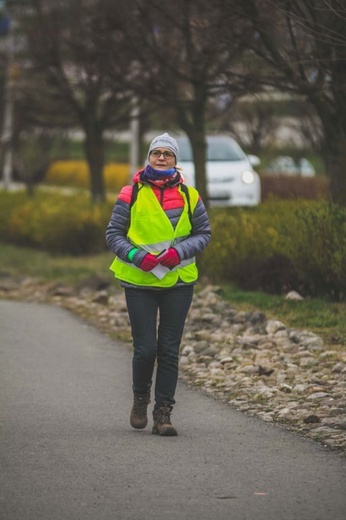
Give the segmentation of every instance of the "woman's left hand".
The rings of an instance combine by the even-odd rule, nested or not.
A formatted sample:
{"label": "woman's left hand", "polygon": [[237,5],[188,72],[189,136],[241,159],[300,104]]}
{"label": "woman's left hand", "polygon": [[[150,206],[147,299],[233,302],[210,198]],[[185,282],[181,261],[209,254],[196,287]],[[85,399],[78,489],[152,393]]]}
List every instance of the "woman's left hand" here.
{"label": "woman's left hand", "polygon": [[161,265],[170,268],[174,267],[180,263],[180,258],[177,252],[174,248],[169,248],[166,253],[159,257],[158,259]]}

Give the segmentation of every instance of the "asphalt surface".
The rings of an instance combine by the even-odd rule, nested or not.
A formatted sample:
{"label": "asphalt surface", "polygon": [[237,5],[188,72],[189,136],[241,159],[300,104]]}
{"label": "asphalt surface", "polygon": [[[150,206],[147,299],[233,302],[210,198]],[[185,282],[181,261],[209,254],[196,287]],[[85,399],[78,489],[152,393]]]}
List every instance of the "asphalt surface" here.
{"label": "asphalt surface", "polygon": [[151,434],[151,421],[145,431],[134,431],[129,424],[129,412],[132,404],[131,385],[131,352],[128,346],[111,340],[65,310],[51,306],[0,300],[0,375],[1,437],[0,520],[154,520],[158,519],[223,520],[346,520],[346,460],[344,456],[297,435],[243,414],[220,402],[207,397],[181,383],[178,387],[173,422],[179,433],[179,437],[163,438]]}

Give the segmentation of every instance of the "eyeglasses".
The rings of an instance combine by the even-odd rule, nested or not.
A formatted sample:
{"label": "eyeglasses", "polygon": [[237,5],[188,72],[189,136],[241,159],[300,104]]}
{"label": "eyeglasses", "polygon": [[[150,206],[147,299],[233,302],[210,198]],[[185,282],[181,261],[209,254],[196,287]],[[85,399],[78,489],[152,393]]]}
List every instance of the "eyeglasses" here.
{"label": "eyeglasses", "polygon": [[174,153],[169,151],[165,151],[163,152],[159,150],[153,150],[151,153],[152,156],[156,158],[158,158],[162,155],[167,159],[171,159],[174,157]]}

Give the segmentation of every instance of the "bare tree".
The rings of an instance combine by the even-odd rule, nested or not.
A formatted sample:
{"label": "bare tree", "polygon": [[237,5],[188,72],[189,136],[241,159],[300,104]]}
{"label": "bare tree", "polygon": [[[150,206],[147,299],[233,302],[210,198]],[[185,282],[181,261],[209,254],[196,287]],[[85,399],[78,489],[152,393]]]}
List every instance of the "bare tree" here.
{"label": "bare tree", "polygon": [[223,114],[218,117],[220,130],[231,133],[241,145],[252,153],[257,154],[261,153],[274,134],[279,124],[276,112],[276,103],[271,96],[261,97],[255,95],[248,98],[242,98],[235,100],[228,109],[224,110]]}
{"label": "bare tree", "polygon": [[262,59],[267,65],[258,71],[258,81],[275,88],[301,94],[313,105],[320,120],[323,129],[324,155],[326,162],[326,169],[331,179],[331,195],[334,202],[346,205],[346,34],[345,30],[346,12],[346,4],[340,0],[243,0],[237,12],[253,25],[256,35],[250,46],[254,54]]}
{"label": "bare tree", "polygon": [[[104,146],[104,131],[128,120],[130,99],[129,92],[125,92],[122,84],[109,78],[109,54],[105,51],[106,47],[108,21],[104,8],[104,2],[97,0],[92,1],[84,0],[27,0],[31,10],[21,18],[21,27],[28,41],[30,56],[26,69],[26,77],[30,76],[34,80],[39,78],[41,88],[38,99],[36,92],[36,107],[43,115],[42,119],[46,121],[48,116],[59,125],[62,119],[73,121],[78,127],[83,129],[85,137],[84,144],[86,158],[89,165],[91,185],[91,193],[93,201],[102,201],[106,198],[103,177],[103,168],[105,159]],[[124,49],[119,47],[117,39],[113,38],[111,47],[113,52],[112,60],[114,69],[123,71],[129,64],[124,55]]]}
{"label": "bare tree", "polygon": [[133,68],[130,75],[127,79],[129,87],[135,91],[139,99],[149,100],[157,106],[173,109],[178,125],[187,135],[191,142],[196,174],[196,185],[206,202],[208,198],[205,167],[206,157],[206,136],[208,109],[209,101],[226,93],[234,95],[244,91],[243,77],[233,73],[240,65],[245,42],[249,37],[248,23],[236,23],[232,2],[226,3],[222,0],[216,0],[211,4],[206,0],[151,0],[149,4],[144,0],[127,0],[127,12],[121,18],[118,13],[110,12],[114,30],[120,31],[127,42]]}

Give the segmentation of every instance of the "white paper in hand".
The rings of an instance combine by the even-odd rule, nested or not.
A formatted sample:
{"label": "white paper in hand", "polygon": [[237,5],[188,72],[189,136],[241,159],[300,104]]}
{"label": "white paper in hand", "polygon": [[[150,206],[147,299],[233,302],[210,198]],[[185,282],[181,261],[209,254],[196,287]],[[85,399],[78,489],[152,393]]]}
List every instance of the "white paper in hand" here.
{"label": "white paper in hand", "polygon": [[155,268],[151,270],[151,274],[152,272],[157,278],[161,280],[169,271],[170,273],[170,269],[160,264],[158,264]]}

